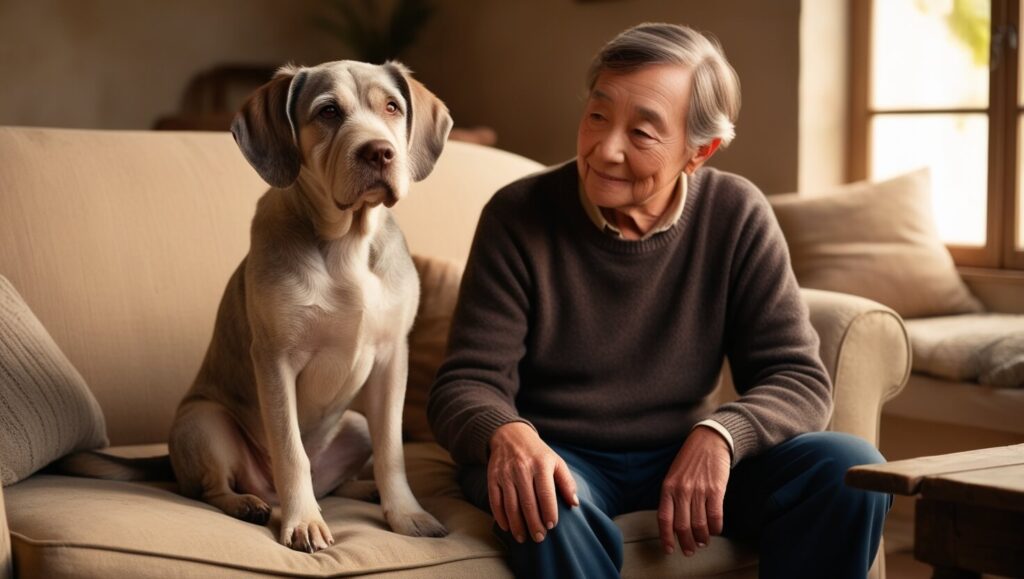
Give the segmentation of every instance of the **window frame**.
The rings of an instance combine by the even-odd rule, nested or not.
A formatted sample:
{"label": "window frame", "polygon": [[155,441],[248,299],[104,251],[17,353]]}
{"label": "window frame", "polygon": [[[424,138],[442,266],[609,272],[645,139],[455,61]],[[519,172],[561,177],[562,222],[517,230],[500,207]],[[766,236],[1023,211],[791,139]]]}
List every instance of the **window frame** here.
{"label": "window frame", "polygon": [[1024,118],[1024,106],[1019,105],[1018,84],[1019,37],[1016,43],[1009,42],[1006,36],[996,34],[1000,31],[1012,30],[1015,37],[1020,26],[1020,5],[1023,0],[992,0],[992,39],[999,44],[1001,63],[990,72],[989,105],[987,109],[955,109],[873,110],[870,105],[871,85],[871,32],[873,0],[851,0],[850,5],[850,107],[849,124],[850,146],[847,165],[847,180],[852,181],[868,179],[870,174],[871,122],[873,116],[891,114],[988,113],[988,164],[986,244],[980,247],[947,245],[957,265],[993,269],[1024,269],[1024,252],[1016,247],[1017,217],[1019,213],[1018,172],[1020,166],[1018,135],[1018,118]]}

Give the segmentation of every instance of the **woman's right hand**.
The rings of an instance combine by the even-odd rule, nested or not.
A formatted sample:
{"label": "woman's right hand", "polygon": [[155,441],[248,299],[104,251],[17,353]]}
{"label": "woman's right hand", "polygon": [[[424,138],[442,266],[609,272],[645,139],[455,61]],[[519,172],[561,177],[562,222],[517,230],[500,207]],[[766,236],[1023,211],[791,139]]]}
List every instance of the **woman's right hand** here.
{"label": "woman's right hand", "polygon": [[496,429],[490,441],[490,456],[488,466],[488,489],[491,510],[499,527],[512,534],[519,543],[524,543],[527,535],[539,544],[558,522],[556,491],[572,506],[579,506],[575,482],[565,461],[546,445],[531,426],[522,422],[511,422]]}

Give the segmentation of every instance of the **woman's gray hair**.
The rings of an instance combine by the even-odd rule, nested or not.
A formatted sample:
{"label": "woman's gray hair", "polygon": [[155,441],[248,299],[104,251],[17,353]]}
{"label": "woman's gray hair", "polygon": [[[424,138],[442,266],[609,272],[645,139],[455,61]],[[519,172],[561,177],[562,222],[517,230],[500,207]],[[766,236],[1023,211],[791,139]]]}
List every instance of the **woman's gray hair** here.
{"label": "woman's gray hair", "polygon": [[624,31],[605,45],[592,61],[587,77],[588,90],[592,90],[601,72],[628,73],[648,65],[667,64],[679,64],[693,71],[686,130],[686,146],[692,150],[720,138],[723,147],[729,144],[735,136],[735,124],[740,108],[740,86],[738,76],[726,59],[720,45],[716,40],[685,26],[662,23],[644,23]]}

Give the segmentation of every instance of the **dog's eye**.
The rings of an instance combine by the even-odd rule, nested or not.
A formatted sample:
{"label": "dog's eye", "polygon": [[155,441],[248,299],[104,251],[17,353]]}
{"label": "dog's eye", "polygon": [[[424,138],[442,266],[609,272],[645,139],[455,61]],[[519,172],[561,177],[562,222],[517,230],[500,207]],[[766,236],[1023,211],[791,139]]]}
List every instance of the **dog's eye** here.
{"label": "dog's eye", "polygon": [[388,113],[393,114],[398,113],[400,109],[398,105],[395,101],[388,101],[387,106],[386,104],[386,109]]}
{"label": "dog's eye", "polygon": [[329,105],[324,107],[319,111],[318,116],[323,119],[328,120],[336,119],[340,115],[339,111],[337,107],[333,105]]}

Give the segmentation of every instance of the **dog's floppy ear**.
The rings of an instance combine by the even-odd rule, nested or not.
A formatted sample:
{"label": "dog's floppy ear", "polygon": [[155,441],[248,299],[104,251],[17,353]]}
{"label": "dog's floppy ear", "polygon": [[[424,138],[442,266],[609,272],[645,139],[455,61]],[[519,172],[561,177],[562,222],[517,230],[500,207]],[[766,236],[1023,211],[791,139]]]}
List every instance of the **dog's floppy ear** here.
{"label": "dog's floppy ear", "polygon": [[385,65],[390,75],[398,87],[407,104],[406,116],[411,172],[413,181],[419,181],[427,177],[431,172],[444,147],[453,122],[445,104],[418,81],[412,78],[408,69],[402,64],[393,60]]}
{"label": "dog's floppy ear", "polygon": [[248,99],[236,115],[231,126],[231,131],[244,156],[262,178],[273,187],[286,188],[296,181],[300,170],[301,156],[298,144],[298,133],[294,107],[306,77],[307,72],[290,65],[278,70],[273,79],[258,89]]}

